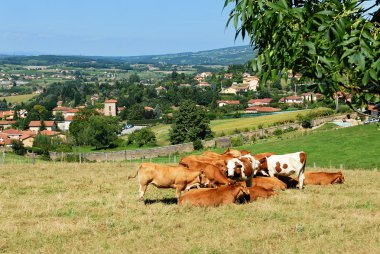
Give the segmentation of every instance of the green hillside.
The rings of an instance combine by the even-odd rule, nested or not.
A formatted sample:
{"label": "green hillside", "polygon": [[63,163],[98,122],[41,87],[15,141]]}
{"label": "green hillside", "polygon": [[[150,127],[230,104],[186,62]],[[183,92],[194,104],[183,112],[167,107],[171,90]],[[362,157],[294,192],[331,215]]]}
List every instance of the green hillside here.
{"label": "green hillside", "polygon": [[343,164],[344,168],[351,169],[355,168],[372,169],[380,167],[380,131],[376,125],[362,125],[359,126],[334,130],[316,131],[308,135],[291,138],[287,138],[264,141],[258,144],[240,147],[242,149],[246,149],[256,153],[269,151],[281,154],[299,151],[305,151],[308,155],[308,168],[313,167],[315,161],[318,167],[335,167],[340,168],[340,164]]}

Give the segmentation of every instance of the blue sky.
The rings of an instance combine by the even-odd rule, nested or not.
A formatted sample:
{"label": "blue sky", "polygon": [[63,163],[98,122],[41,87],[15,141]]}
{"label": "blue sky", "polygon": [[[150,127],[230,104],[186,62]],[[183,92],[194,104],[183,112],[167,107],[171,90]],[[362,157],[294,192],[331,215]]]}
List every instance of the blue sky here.
{"label": "blue sky", "polygon": [[223,10],[224,0],[66,0],[9,0],[1,2],[0,29],[0,53],[6,53],[10,54],[24,52],[39,53],[46,54],[124,56],[171,53],[212,49],[249,44],[239,39],[235,42],[233,28],[225,29],[225,25],[228,17],[228,10]]}

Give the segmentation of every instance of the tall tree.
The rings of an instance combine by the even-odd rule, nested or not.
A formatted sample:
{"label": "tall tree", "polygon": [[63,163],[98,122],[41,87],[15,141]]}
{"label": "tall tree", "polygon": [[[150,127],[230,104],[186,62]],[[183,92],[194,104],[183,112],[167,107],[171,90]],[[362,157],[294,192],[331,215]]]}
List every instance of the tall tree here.
{"label": "tall tree", "polygon": [[[314,83],[310,88],[320,92],[327,96],[331,97],[338,92],[351,95],[351,99],[346,98],[346,102],[354,109],[369,103],[379,103],[380,80],[380,42],[379,9],[380,1],[357,0],[326,0],[322,1],[308,0],[274,0],[270,1],[262,0],[225,0],[225,6],[233,5],[227,25],[232,22],[236,30],[236,36],[248,37],[258,54],[252,61],[253,70],[258,72],[261,78],[261,84],[266,84],[267,80],[287,79],[290,74],[300,73],[303,79]],[[364,2],[372,3],[371,7],[365,10],[362,6]]]}
{"label": "tall tree", "polygon": [[209,120],[206,116],[205,111],[201,108],[196,106],[196,104],[190,101],[185,101],[181,103],[178,111],[174,115],[174,121],[169,134],[171,143],[175,144],[187,142],[193,142],[197,140],[201,140],[207,138],[212,137],[211,130],[209,126]]}

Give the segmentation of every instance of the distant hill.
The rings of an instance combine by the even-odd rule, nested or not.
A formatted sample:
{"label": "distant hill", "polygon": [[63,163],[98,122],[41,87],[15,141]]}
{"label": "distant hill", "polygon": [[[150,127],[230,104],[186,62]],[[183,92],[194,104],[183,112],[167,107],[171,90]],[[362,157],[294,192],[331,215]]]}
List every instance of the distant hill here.
{"label": "distant hill", "polygon": [[195,52],[189,52],[173,54],[139,56],[123,57],[123,59],[130,63],[154,63],[163,62],[171,64],[188,65],[222,65],[239,64],[243,64],[252,59],[253,55],[253,49],[249,46],[239,46],[235,47],[231,47],[219,49],[203,51]]}
{"label": "distant hill", "polygon": [[172,54],[152,55],[119,57],[95,56],[71,56],[49,55],[28,56],[22,55],[9,56],[0,54],[0,64],[40,65],[47,65],[64,64],[68,62],[86,63],[87,62],[95,61],[108,64],[115,63],[126,62],[130,64],[143,63],[141,64],[157,63],[162,62],[170,64],[187,65],[220,65],[243,64],[252,59],[254,52],[250,46],[238,46],[234,47],[231,47],[219,49],[195,52],[189,52]]}

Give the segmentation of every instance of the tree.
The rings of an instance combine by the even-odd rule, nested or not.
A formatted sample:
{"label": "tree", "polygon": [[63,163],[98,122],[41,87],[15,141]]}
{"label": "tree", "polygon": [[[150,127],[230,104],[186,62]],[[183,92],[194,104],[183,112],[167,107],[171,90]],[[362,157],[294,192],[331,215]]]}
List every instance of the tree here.
{"label": "tree", "polygon": [[178,111],[174,115],[174,121],[169,134],[171,143],[175,144],[187,142],[192,142],[199,139],[203,139],[207,138],[212,137],[211,130],[209,126],[209,120],[206,116],[205,111],[201,108],[196,106],[196,104],[190,101],[185,101],[181,103]]}
{"label": "tree", "polygon": [[134,73],[130,75],[129,79],[129,83],[138,83],[140,82],[140,78],[138,74],[136,73]]}
{"label": "tree", "polygon": [[225,8],[233,2],[233,7],[229,15],[228,26],[232,21],[236,31],[236,36],[249,37],[250,42],[258,52],[252,63],[253,70],[259,72],[261,85],[266,84],[267,80],[276,81],[280,79],[287,79],[288,75],[300,73],[303,81],[309,81],[313,84],[309,88],[320,92],[329,97],[333,97],[336,92],[341,92],[346,95],[350,94],[351,98],[346,97],[346,102],[354,109],[369,103],[379,103],[380,78],[380,11],[379,7],[380,1],[376,1],[371,7],[366,10],[362,8],[364,2],[370,2],[366,0],[347,0],[343,1],[331,0],[320,1],[306,0],[276,0],[272,1],[256,0],[225,0]]}
{"label": "tree", "polygon": [[92,116],[89,120],[85,130],[84,131],[87,136],[88,140],[88,144],[94,146],[98,149],[104,147],[108,147],[116,141],[117,137],[117,133],[119,133],[121,128],[119,126],[117,118],[112,117],[108,116]]}
{"label": "tree", "polygon": [[155,145],[156,143],[156,137],[154,132],[148,128],[144,128],[140,130],[138,130],[129,135],[128,139],[128,143],[134,143],[141,147],[145,145]]}
{"label": "tree", "polygon": [[128,120],[142,120],[144,117],[144,113],[145,111],[143,106],[139,104],[134,104],[131,108],[128,114]]}

